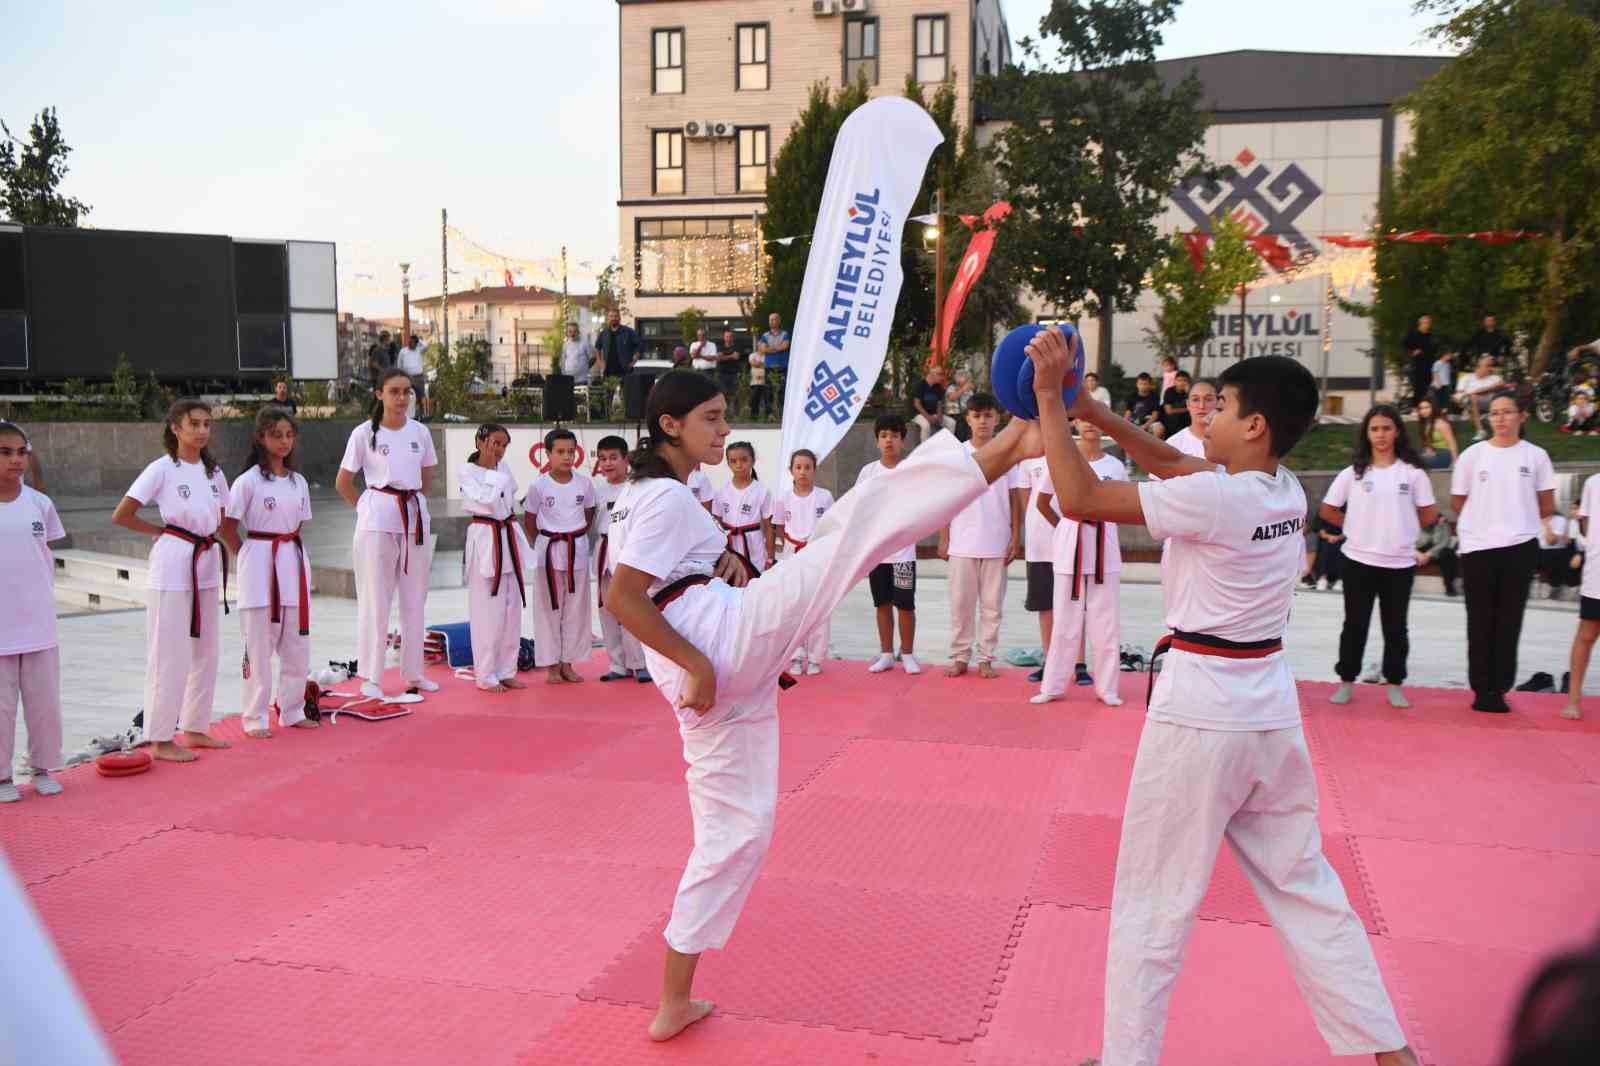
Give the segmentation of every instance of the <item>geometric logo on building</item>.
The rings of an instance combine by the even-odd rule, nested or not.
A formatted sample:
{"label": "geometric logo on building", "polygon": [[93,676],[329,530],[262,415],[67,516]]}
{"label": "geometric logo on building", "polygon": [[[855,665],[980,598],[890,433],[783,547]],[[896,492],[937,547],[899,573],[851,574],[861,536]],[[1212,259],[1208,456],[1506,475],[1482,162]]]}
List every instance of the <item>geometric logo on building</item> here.
{"label": "geometric logo on building", "polygon": [[1311,241],[1295,225],[1297,219],[1322,195],[1322,191],[1296,163],[1289,163],[1274,173],[1264,164],[1257,164],[1256,157],[1246,148],[1239,153],[1232,173],[1214,181],[1199,175],[1183,183],[1169,195],[1175,205],[1184,212],[1202,233],[1211,233],[1211,218],[1223,213],[1242,221],[1249,235],[1281,238],[1290,247],[1293,260],[1315,254],[1316,250]]}
{"label": "geometric logo on building", "polygon": [[855,391],[859,378],[854,368],[847,366],[836,373],[825,360],[819,360],[814,369],[812,382],[808,390],[804,413],[810,420],[816,421],[826,414],[838,425],[847,424],[854,415],[854,408],[858,402]]}

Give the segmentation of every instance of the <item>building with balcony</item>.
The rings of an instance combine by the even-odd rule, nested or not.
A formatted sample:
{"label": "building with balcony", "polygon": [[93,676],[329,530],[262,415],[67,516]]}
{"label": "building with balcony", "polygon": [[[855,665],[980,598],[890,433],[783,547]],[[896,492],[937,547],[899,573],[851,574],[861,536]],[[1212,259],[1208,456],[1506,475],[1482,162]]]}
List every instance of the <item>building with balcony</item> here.
{"label": "building with balcony", "polygon": [[[450,293],[448,301],[448,330],[452,345],[459,340],[473,338],[487,341],[491,350],[491,383],[502,387],[525,375],[550,372],[550,353],[544,343],[547,332],[562,326],[561,319],[561,293],[535,286],[499,286]],[[428,337],[441,340],[446,316],[440,296],[412,300],[411,308],[414,325],[425,327]],[[573,321],[578,323],[581,336],[592,337],[600,325],[591,314],[591,294],[569,294],[567,299]]]}

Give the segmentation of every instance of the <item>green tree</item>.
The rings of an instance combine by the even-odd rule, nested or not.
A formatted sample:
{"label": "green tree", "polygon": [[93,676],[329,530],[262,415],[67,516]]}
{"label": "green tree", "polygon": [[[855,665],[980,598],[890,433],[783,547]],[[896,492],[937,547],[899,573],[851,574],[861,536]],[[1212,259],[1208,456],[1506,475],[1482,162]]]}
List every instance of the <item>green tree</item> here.
{"label": "green tree", "polygon": [[1253,283],[1261,274],[1261,257],[1247,241],[1245,227],[1236,219],[1220,215],[1213,219],[1211,238],[1206,244],[1198,270],[1183,233],[1172,235],[1162,256],[1151,270],[1150,283],[1162,302],[1157,317],[1159,332],[1168,347],[1162,354],[1170,354],[1179,359],[1192,355],[1194,363],[1193,375],[1198,377],[1202,371],[1202,347],[1211,335],[1216,308],[1230,299],[1242,287]]}
{"label": "green tree", "polygon": [[75,227],[92,208],[80,200],[62,195],[57,190],[68,172],[67,157],[72,150],[62,138],[55,109],[47,108],[33,118],[26,143],[17,140],[6,125],[0,121],[0,197],[0,215],[21,224]]}
{"label": "green tree", "polygon": [[1427,228],[1443,232],[1528,229],[1543,233],[1543,239],[1499,245],[1463,240],[1436,247],[1378,243],[1376,313],[1379,335],[1393,351],[1419,313],[1436,313],[1443,325],[1466,332],[1486,309],[1498,312],[1512,331],[1536,337],[1530,374],[1536,377],[1559,349],[1572,309],[1592,305],[1600,291],[1600,89],[1600,3],[1595,0],[1420,0],[1415,9],[1442,19],[1429,34],[1460,54],[1405,102],[1414,117],[1415,138],[1379,216],[1382,230]]}
{"label": "green tree", "polygon": [[694,341],[698,330],[704,325],[706,317],[706,310],[694,305],[680,311],[676,317],[682,342],[686,346]]}
{"label": "green tree", "polygon": [[[1202,89],[1193,73],[1169,89],[1154,68],[1154,53],[1178,5],[1177,0],[1055,0],[1039,25],[1045,40],[1021,39],[1025,63],[986,80],[981,90],[1013,124],[997,136],[993,157],[1022,217],[1007,237],[1036,291],[1053,305],[1102,316],[1099,355],[1101,366],[1110,360],[1110,313],[1133,310],[1148,270],[1159,260],[1166,245],[1156,226],[1171,191],[1187,176],[1201,171],[1201,141],[1210,119],[1201,107]],[[1047,40],[1053,44],[1054,57],[1042,57]]]}
{"label": "green tree", "polygon": [[625,321],[627,314],[627,309],[625,288],[622,282],[620,263],[613,261],[602,270],[596,279],[597,291],[591,302],[591,309],[596,317],[603,323],[609,311],[615,309]]}

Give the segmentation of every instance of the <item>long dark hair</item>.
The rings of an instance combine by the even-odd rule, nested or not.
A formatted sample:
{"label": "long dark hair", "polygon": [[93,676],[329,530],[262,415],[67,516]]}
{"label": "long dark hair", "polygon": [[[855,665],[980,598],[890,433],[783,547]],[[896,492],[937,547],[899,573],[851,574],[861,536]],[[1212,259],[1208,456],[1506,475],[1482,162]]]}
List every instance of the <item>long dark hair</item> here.
{"label": "long dark hair", "polygon": [[1431,446],[1434,425],[1445,417],[1440,410],[1440,405],[1430,397],[1425,396],[1419,398],[1416,402],[1419,407],[1424,403],[1428,403],[1431,413],[1425,420],[1419,412],[1417,419],[1417,445],[1419,449]]}
{"label": "long dark hair", "polygon": [[752,443],[745,441],[740,441],[727,445],[724,456],[731,455],[732,450],[744,450],[749,452],[752,466],[751,477],[753,481],[759,481],[759,476],[755,468],[756,453]]}
{"label": "long dark hair", "polygon": [[652,478],[670,478],[676,480],[677,476],[660,449],[678,446],[678,441],[662,428],[661,420],[665,415],[682,420],[694,409],[722,394],[720,389],[709,376],[695,371],[672,370],[658,378],[647,397],[645,409],[647,436],[630,455],[630,481],[640,481]]}
{"label": "long dark hair", "polygon": [[[285,408],[269,405],[262,408],[257,415],[247,458],[239,472],[240,477],[254,467],[259,467],[266,478],[272,478],[266,449],[263,443],[263,436],[280,421],[288,423],[298,436],[299,426],[297,421]],[[292,480],[296,465],[296,446],[282,461]]]}
{"label": "long dark hair", "polygon": [[[173,403],[167,413],[162,435],[163,444],[168,456],[178,463],[178,439],[173,427],[183,420],[186,415],[193,411],[199,410],[211,415],[212,409],[210,405],[198,399],[180,399]],[[219,465],[211,453],[208,445],[200,450],[200,457],[207,478],[213,477]]]}
{"label": "long dark hair", "polygon": [[[485,422],[477,429],[474,439],[476,445],[487,441],[496,433],[503,433],[510,439],[509,431],[501,424],[490,422]],[[475,448],[469,455],[467,460],[468,464],[475,464],[479,457],[479,450]]]}
{"label": "long dark hair", "polygon": [[1395,428],[1394,452],[1397,460],[1408,463],[1420,469],[1423,465],[1420,455],[1407,433],[1399,411],[1393,405],[1379,404],[1369,409],[1360,423],[1352,461],[1356,478],[1361,478],[1372,464],[1372,449],[1368,433],[1369,424],[1375,417],[1384,417],[1390,420]]}
{"label": "long dark hair", "polygon": [[398,376],[405,376],[411,382],[410,374],[399,367],[388,367],[380,373],[374,388],[373,400],[369,410],[369,414],[371,430],[371,445],[375,447],[377,443],[377,433],[383,417],[384,409],[381,393],[387,381]]}

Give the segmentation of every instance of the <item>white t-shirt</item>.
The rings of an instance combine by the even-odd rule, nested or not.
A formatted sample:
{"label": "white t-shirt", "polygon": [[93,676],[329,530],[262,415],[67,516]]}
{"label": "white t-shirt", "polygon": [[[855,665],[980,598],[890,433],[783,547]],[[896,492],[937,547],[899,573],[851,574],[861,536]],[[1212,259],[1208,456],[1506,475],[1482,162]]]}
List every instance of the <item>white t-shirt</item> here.
{"label": "white t-shirt", "polygon": [[[863,466],[857,476],[856,489],[876,478],[888,473],[888,468],[884,467],[881,461],[875,460]],[[884,558],[881,562],[889,564],[914,563],[916,559],[916,543],[912,542]]]}
{"label": "white t-shirt", "polygon": [[[62,539],[66,534],[51,499],[23,484],[16,500],[0,503],[0,595],[6,606],[6,624],[0,630],[0,655],[21,655],[58,646],[57,614],[53,591],[54,563],[48,541]],[[9,773],[11,767],[0,767],[0,772]]]}
{"label": "white t-shirt", "polygon": [[698,370],[707,370],[712,369],[717,365],[716,358],[718,351],[715,341],[708,340],[703,342],[693,342],[689,347],[692,368]]}
{"label": "white t-shirt", "polygon": [[[712,499],[712,514],[726,529],[759,526],[763,519],[771,519],[773,515],[773,498],[767,488],[758,480],[753,480],[742,490],[730,482],[717,489]],[[764,537],[759,530],[753,530],[745,535],[728,537],[725,541],[725,548],[730,546],[747,556],[759,571],[765,571],[768,562]]]}
{"label": "white t-shirt", "polygon": [[[531,484],[523,504],[534,516],[540,535],[534,545],[535,567],[545,567],[545,552],[550,540],[543,534],[547,531],[559,533],[577,531],[587,532],[589,523],[586,510],[597,506],[592,481],[586,476],[575,471],[564,485],[546,472]],[[578,551],[575,565],[569,563],[568,545],[557,541],[551,550],[550,567],[563,572],[572,565],[580,569],[587,567],[587,550]]]}
{"label": "white t-shirt", "polygon": [[[472,462],[460,466],[458,478],[463,508],[467,513],[503,521],[516,513],[516,478],[509,465],[503,460],[492,471]],[[468,523],[464,544],[464,572],[490,578],[495,574],[494,558],[495,540],[507,534],[479,523]],[[521,523],[512,523],[511,531],[525,571],[536,566]],[[501,573],[514,571],[515,563],[508,545],[501,543]]]}
{"label": "white t-shirt", "polygon": [[1052,561],[1054,529],[1039,511],[1037,506],[1042,485],[1049,482],[1047,463],[1043,457],[1026,460],[1019,465],[1029,491],[1024,513],[1024,556],[1027,563],[1047,563]]}
{"label": "white t-shirt", "polygon": [[423,360],[421,350],[407,346],[399,349],[397,356],[396,366],[415,379],[419,378],[423,372]]}
{"label": "white t-shirt", "polygon": [[1092,390],[1090,394],[1093,399],[1107,407],[1111,407],[1111,396],[1109,390],[1103,385]]}
{"label": "white t-shirt", "polygon": [[[627,484],[626,478],[622,481],[613,483],[603,478],[593,478],[592,482],[596,508],[596,518],[592,532],[594,536],[594,545],[592,549],[597,577],[599,573],[599,540],[608,536],[611,524],[611,514],[619,497]],[[606,572],[614,570],[615,556],[608,541],[607,549]]]}
{"label": "white t-shirt", "polygon": [[1418,509],[1436,503],[1430,480],[1425,471],[1404,461],[1397,460],[1387,467],[1369,466],[1358,481],[1353,466],[1343,468],[1322,501],[1332,506],[1345,508],[1343,555],[1365,565],[1389,569],[1404,569],[1416,566],[1416,543],[1421,531]]}
{"label": "white t-shirt", "polygon": [[[1557,547],[1554,539],[1568,536],[1569,520],[1559,514],[1554,514],[1542,525],[1539,539],[1540,549],[1549,549]],[[1548,529],[1548,537],[1545,533]]]}
{"label": "white t-shirt", "polygon": [[697,468],[690,473],[686,483],[694,499],[703,506],[711,501],[715,492],[710,480],[703,470]]}
{"label": "white t-shirt", "polygon": [[1460,379],[1457,388],[1458,394],[1467,395],[1486,387],[1497,387],[1503,384],[1503,379],[1498,375],[1492,373],[1484,376],[1480,376],[1474,372],[1466,375]]}
{"label": "white t-shirt", "polygon": [[[225,514],[240,523],[243,542],[238,561],[238,605],[242,608],[263,608],[271,606],[272,542],[246,539],[248,533],[285,534],[295,532],[312,514],[307,483],[300,474],[291,471],[286,478],[268,478],[259,466],[254,466],[239,476],[232,486]],[[301,554],[291,543],[277,548],[277,565],[280,605],[299,605]],[[308,558],[306,574],[309,582],[309,562]]]}
{"label": "white t-shirt", "polygon": [[[423,468],[437,466],[437,458],[430,431],[419,422],[410,419],[396,431],[379,426],[375,447],[370,423],[364,422],[356,426],[350,436],[340,465],[343,470],[362,473],[367,487],[357,503],[357,532],[380,532],[398,534],[406,532],[398,498],[375,490],[378,486],[420,491]],[[413,536],[419,510],[425,537],[429,529],[429,515],[426,498],[420,494],[415,497],[416,510],[408,503]]]}
{"label": "white t-shirt", "polygon": [[1187,426],[1167,439],[1167,443],[1184,454],[1201,459],[1205,459],[1204,439],[1194,432],[1192,426]]}
{"label": "white t-shirt", "polygon": [[[1590,532],[1588,540],[1593,540],[1595,532],[1600,526],[1600,474],[1588,478],[1584,485],[1580,499],[1579,517],[1588,520]],[[1600,562],[1595,558],[1600,552],[1586,551],[1580,593],[1583,597],[1600,599]]]}
{"label": "white t-shirt", "polygon": [[809,542],[822,517],[835,501],[831,491],[814,484],[811,492],[805,496],[798,495],[792,487],[780,493],[773,505],[773,524],[783,527],[785,549],[783,554],[788,554],[795,549],[792,541]]}
{"label": "white t-shirt", "polygon": [[1459,555],[1515,545],[1537,538],[1541,527],[1537,492],[1556,489],[1555,471],[1547,451],[1523,440],[1509,447],[1497,447],[1489,440],[1472,445],[1462,452],[1452,473],[1451,495],[1467,497],[1458,519]]}
{"label": "white t-shirt", "polygon": [[[125,494],[143,505],[156,504],[163,523],[176,526],[200,536],[213,535],[218,528],[229,496],[228,484],[219,467],[208,479],[202,463],[187,463],[163,456],[147,465]],[[187,590],[191,588],[192,544],[177,537],[164,535],[156,538],[150,553],[147,588],[160,590]],[[217,588],[221,582],[220,562],[223,550],[219,543],[206,550],[198,565],[198,588]]]}
{"label": "white t-shirt", "polygon": [[[1028,488],[1020,463],[991,483],[987,491],[955,516],[949,527],[948,552],[951,557],[974,558],[1005,558],[1012,540],[1011,525],[1011,491]],[[970,440],[964,446],[969,454],[975,453],[976,449]]]}
{"label": "white t-shirt", "polygon": [[[1243,642],[1282,638],[1287,629],[1294,588],[1304,564],[1306,501],[1300,482],[1282,465],[1276,474],[1203,472],[1138,486],[1147,528],[1155,539],[1170,539],[1164,561],[1167,628]],[[1287,658],[1282,652],[1255,659],[1234,659],[1173,650],[1167,654],[1149,708],[1150,719],[1195,728],[1229,731],[1257,731],[1294,727],[1300,723],[1299,700]]]}
{"label": "white t-shirt", "polygon": [[[1053,540],[1051,550],[1055,573],[1074,574],[1078,556],[1080,523],[1063,515],[1051,531]],[[1105,573],[1120,572],[1121,559],[1118,524],[1107,521],[1104,526],[1105,561],[1101,570]],[[1088,464],[1102,480],[1128,481],[1126,466],[1122,460],[1106,454]],[[1081,541],[1081,563],[1084,573],[1093,574],[1096,569],[1096,555],[1099,538],[1093,529],[1084,530]],[[1047,474],[1039,489],[1042,494],[1055,495],[1053,483]],[[1054,510],[1061,516],[1059,501],[1053,501]]]}

